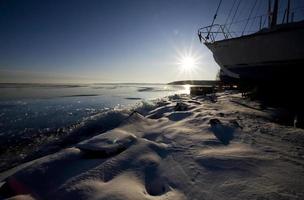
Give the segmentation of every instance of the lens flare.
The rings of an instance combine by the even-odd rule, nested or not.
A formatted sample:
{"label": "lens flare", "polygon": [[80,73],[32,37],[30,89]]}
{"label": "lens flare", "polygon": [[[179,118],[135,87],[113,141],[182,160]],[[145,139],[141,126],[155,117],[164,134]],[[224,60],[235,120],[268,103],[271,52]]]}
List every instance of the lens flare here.
{"label": "lens flare", "polygon": [[178,59],[178,65],[181,73],[188,74],[190,74],[194,72],[198,66],[199,64],[198,59],[193,56],[189,55],[185,55],[187,56],[182,56],[179,58]]}
{"label": "lens flare", "polygon": [[182,58],[181,58],[180,62],[180,66],[184,69],[183,70],[187,71],[191,70],[190,71],[197,66],[197,64],[194,58],[189,56],[187,56]]}
{"label": "lens flare", "polygon": [[176,67],[177,73],[178,71],[176,79],[179,80],[186,80],[199,79],[196,77],[200,77],[200,74],[205,74],[203,73],[202,72],[202,60],[204,56],[201,51],[196,50],[191,43],[190,43],[188,47],[183,46],[174,46],[175,54],[175,61],[174,63]]}

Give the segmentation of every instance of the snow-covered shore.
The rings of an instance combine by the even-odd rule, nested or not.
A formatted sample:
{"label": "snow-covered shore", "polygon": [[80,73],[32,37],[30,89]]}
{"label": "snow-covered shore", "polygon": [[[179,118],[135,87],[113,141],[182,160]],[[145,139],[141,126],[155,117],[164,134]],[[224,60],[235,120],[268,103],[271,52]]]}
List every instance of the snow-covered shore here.
{"label": "snow-covered shore", "polygon": [[270,109],[262,109],[258,103],[244,100],[240,94],[219,93],[216,97],[205,97],[173,96],[159,102],[158,107],[148,113],[134,112],[116,128],[79,143],[73,147],[65,149],[57,153],[24,164],[0,174],[0,198],[21,199],[126,199],[134,200],[145,199],[175,199],[304,199],[304,130],[276,124],[274,111]]}

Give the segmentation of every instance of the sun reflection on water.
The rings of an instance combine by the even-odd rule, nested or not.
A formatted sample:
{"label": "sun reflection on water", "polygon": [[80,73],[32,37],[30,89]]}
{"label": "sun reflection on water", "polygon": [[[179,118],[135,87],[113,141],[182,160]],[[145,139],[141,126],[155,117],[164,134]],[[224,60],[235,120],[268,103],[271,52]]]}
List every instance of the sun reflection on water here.
{"label": "sun reflection on water", "polygon": [[185,85],[183,85],[184,89],[184,93],[186,94],[190,94],[190,91],[191,85],[187,84]]}

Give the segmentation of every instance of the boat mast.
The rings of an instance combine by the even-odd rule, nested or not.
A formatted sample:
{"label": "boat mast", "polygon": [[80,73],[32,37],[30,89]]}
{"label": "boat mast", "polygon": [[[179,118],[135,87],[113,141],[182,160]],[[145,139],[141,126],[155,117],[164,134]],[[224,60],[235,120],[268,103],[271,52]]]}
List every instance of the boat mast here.
{"label": "boat mast", "polygon": [[271,27],[272,15],[271,6],[272,4],[272,0],[268,0],[268,27],[270,28]]}
{"label": "boat mast", "polygon": [[288,0],[288,2],[286,14],[286,22],[289,23],[290,7],[290,0]]}
{"label": "boat mast", "polygon": [[278,8],[279,0],[275,0],[274,5],[273,12],[272,12],[271,27],[270,25],[271,28],[275,26],[277,23]]}

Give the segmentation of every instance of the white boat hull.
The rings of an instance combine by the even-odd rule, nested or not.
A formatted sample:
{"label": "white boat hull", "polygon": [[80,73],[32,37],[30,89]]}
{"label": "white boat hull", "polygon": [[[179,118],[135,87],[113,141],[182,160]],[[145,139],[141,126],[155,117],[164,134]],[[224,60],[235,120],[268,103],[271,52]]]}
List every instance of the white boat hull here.
{"label": "white boat hull", "polygon": [[223,72],[227,77],[256,80],[268,80],[282,78],[281,76],[289,76],[293,73],[298,74],[304,66],[304,22],[297,22],[299,23],[278,26],[270,31],[262,31],[251,35],[230,39],[210,43],[206,43],[206,45],[213,53],[214,59],[220,66]]}

